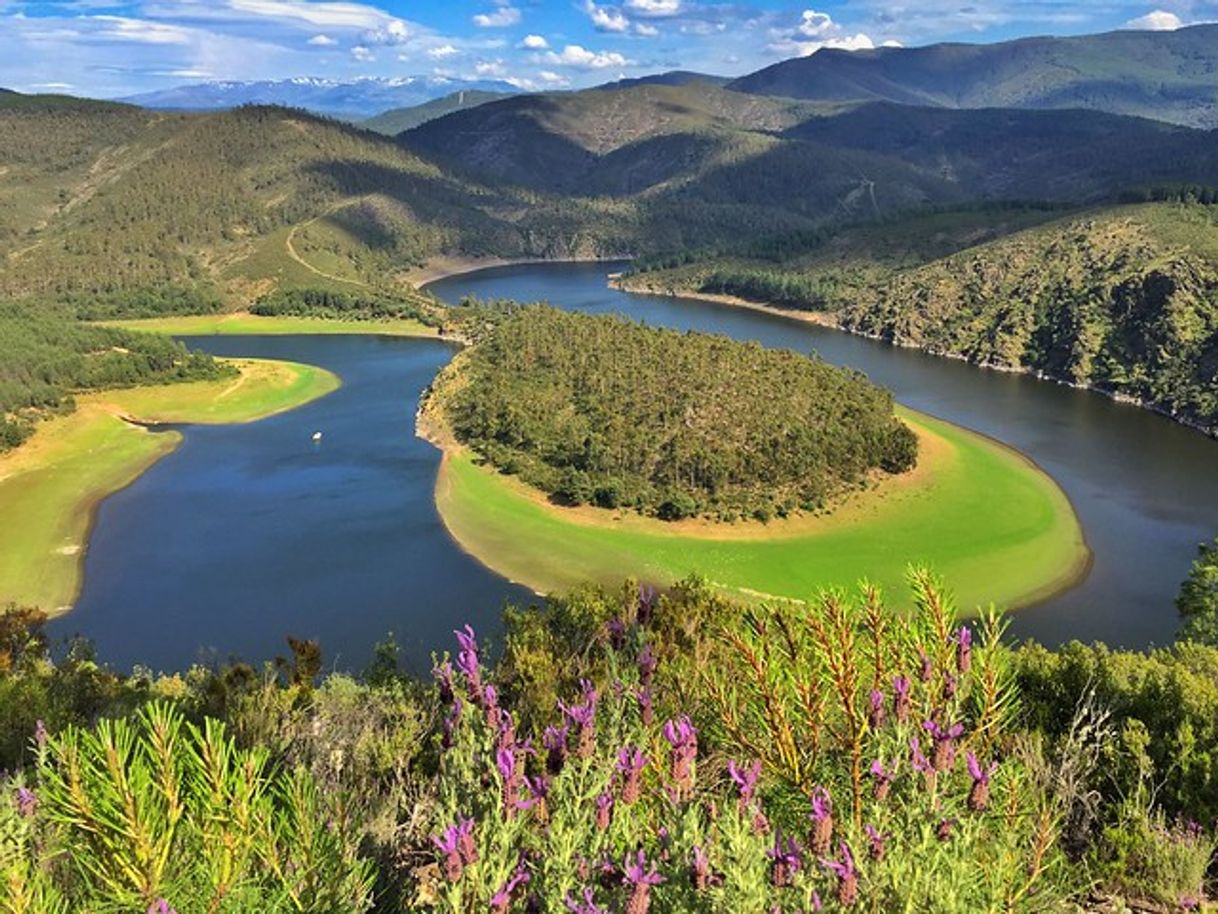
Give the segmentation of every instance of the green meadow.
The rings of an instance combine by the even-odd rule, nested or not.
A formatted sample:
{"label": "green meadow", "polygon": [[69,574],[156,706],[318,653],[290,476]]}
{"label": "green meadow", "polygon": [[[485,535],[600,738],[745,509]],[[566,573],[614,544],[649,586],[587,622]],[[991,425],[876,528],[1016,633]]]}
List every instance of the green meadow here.
{"label": "green meadow", "polygon": [[78,592],[83,552],[96,505],[101,499],[131,483],[143,471],[175,448],[182,436],[174,431],[154,432],[136,423],[235,423],[251,421],[304,404],[339,387],[338,377],[316,366],[248,359],[233,361],[241,374],[226,379],[117,390],[79,396],[74,413],[42,422],[32,439],[0,458],[0,517],[21,519],[21,523],[0,524],[0,607],[10,603],[41,608],[52,614],[67,610]]}
{"label": "green meadow", "polygon": [[1076,582],[1091,560],[1082,529],[1065,493],[1041,470],[1017,452],[994,441],[929,416],[901,410],[922,440],[922,460],[909,479],[890,480],[852,496],[829,515],[731,526],[703,524],[670,525],[629,514],[552,506],[518,481],[480,464],[467,449],[450,448],[437,482],[436,503],[449,530],[462,547],[498,573],[542,593],[560,590],[590,580],[613,585],[626,573],[662,585],[696,572],[723,591],[746,597],[808,598],[828,586],[852,587],[864,577],[891,593],[904,593],[904,576],[910,563],[925,564],[950,579],[962,606],[971,609],[991,602],[1009,609],[1032,603]]}
{"label": "green meadow", "polygon": [[415,320],[338,320],[323,318],[255,315],[242,312],[222,314],[108,321],[105,325],[127,329],[161,333],[178,336],[200,335],[365,334],[437,337],[437,329]]}

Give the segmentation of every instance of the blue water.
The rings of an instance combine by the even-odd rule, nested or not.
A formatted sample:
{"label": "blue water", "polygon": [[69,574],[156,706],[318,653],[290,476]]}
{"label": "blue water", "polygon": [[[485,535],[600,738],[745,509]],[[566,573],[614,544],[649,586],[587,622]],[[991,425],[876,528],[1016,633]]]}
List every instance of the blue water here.
{"label": "blue water", "polygon": [[[158,669],[180,669],[193,662],[235,656],[258,662],[286,652],[285,635],[319,638],[329,667],[358,670],[366,664],[375,642],[392,630],[411,669],[426,669],[431,651],[449,647],[451,628],[467,621],[493,637],[505,601],[528,601],[529,594],[490,572],[460,551],[441,525],[432,498],[439,453],[413,434],[418,396],[453,352],[439,341],[343,336],[194,338],[191,344],[220,355],[282,358],[322,365],[344,378],[341,390],[297,410],[244,426],[185,427],[182,447],[101,505],[87,553],[83,592],[75,610],[52,626],[53,635],[83,634],[95,642],[101,658],[123,668],[137,662]],[[430,290],[453,302],[466,294],[536,300],[594,313],[615,312],[658,325],[710,331],[807,352],[862,370],[909,405],[996,437],[1029,454],[1061,484],[1078,510],[1096,561],[1081,586],[1013,616],[1013,634],[1054,643],[1076,637],[1132,647],[1170,641],[1178,623],[1172,601],[1199,542],[1218,533],[1218,443],[1155,415],[1096,395],[1020,376],[991,372],[755,311],[617,292],[606,286],[607,265],[557,264],[487,270],[434,283]]]}

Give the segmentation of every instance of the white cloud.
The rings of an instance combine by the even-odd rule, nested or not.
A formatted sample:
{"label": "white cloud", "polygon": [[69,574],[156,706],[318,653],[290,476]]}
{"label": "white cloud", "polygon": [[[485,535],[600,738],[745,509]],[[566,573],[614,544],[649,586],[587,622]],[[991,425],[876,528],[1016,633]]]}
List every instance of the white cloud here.
{"label": "white cloud", "polygon": [[312,46],[327,47],[336,45],[338,42],[334,39],[324,34],[319,34],[310,38],[307,43]]}
{"label": "white cloud", "polygon": [[570,80],[567,77],[555,72],[547,70],[543,70],[538,73],[538,76],[542,82],[554,86],[565,86],[570,84]]}
{"label": "white cloud", "polygon": [[97,16],[92,19],[102,26],[93,33],[97,36],[116,40],[152,44],[187,44],[190,40],[190,31],[177,26],[117,16]]}
{"label": "white cloud", "polygon": [[476,62],[475,67],[475,73],[480,77],[485,77],[502,78],[508,75],[504,62],[500,59],[494,60],[484,60]]}
{"label": "white cloud", "polygon": [[586,70],[596,70],[609,68],[630,66],[634,63],[619,53],[612,51],[591,51],[581,46],[572,44],[564,47],[561,53],[552,51],[545,54],[543,60],[554,65],[571,67]]}
{"label": "white cloud", "polygon": [[832,19],[828,14],[808,9],[802,12],[802,20],[797,29],[800,34],[810,38],[820,38],[832,33],[836,27]]}
{"label": "white cloud", "polygon": [[637,15],[648,17],[671,17],[680,13],[683,7],[682,0],[625,0],[624,6],[628,11]]}
{"label": "white cloud", "polygon": [[[219,10],[226,9],[247,14],[287,20],[299,20],[315,26],[338,28],[351,28],[372,29],[383,28],[388,22],[401,21],[376,7],[354,2],[310,2],[306,0],[222,0],[214,6]],[[168,10],[174,9],[172,3]]]}
{"label": "white cloud", "polygon": [[768,47],[770,51],[791,56],[808,56],[822,49],[828,48],[852,51],[873,49],[876,43],[865,33],[849,34],[826,13],[805,9],[798,24],[792,28],[774,30],[772,34],[773,40]]}
{"label": "white cloud", "polygon": [[599,32],[624,33],[630,28],[630,22],[618,8],[607,6],[600,6],[590,0],[585,1],[584,10],[590,19],[594,28]]}
{"label": "white cloud", "polygon": [[633,28],[634,33],[643,37],[657,37],[660,33],[658,28],[647,23],[635,22]]}
{"label": "white cloud", "polygon": [[371,44],[400,45],[407,43],[412,37],[411,31],[405,22],[395,19],[386,22],[383,26],[365,31],[363,35],[363,40]]}
{"label": "white cloud", "polygon": [[429,49],[426,52],[427,56],[435,60],[441,60],[458,55],[461,52],[451,44],[446,43]]}
{"label": "white cloud", "polygon": [[359,62],[372,62],[376,60],[375,54],[368,48],[362,45],[358,45],[351,48],[350,52],[353,59]]}
{"label": "white cloud", "polygon": [[540,50],[548,49],[549,45],[547,41],[543,36],[535,34],[529,34],[524,37],[516,47],[523,49]]}
{"label": "white cloud", "polygon": [[472,17],[473,24],[481,28],[498,28],[511,26],[520,22],[521,18],[520,10],[506,3],[500,3],[495,10],[489,13],[478,14]]}
{"label": "white cloud", "polygon": [[1157,9],[1142,16],[1128,21],[1125,25],[1127,29],[1157,31],[1173,31],[1183,27],[1184,23],[1177,15],[1171,12]]}

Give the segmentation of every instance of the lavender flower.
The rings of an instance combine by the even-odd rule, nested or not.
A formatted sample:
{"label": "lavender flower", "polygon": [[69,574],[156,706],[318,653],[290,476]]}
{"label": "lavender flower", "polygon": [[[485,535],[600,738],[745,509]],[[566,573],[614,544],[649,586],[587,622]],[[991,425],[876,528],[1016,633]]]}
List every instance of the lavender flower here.
{"label": "lavender flower", "polygon": [[869,853],[872,860],[879,861],[883,859],[886,842],[890,836],[889,834],[881,833],[872,824],[865,824],[864,829],[869,841]]}
{"label": "lavender flower", "polygon": [[885,720],[884,697],[883,693],[877,689],[872,689],[869,695],[869,701],[870,705],[868,721],[872,729],[878,729],[883,726]]}
{"label": "lavender flower", "polygon": [[893,680],[894,698],[893,696],[894,716],[898,722],[902,724],[906,723],[909,717],[911,706],[911,682],[907,677],[900,675]]}
{"label": "lavender flower", "polygon": [[844,906],[852,906],[858,901],[858,874],[852,852],[846,842],[840,842],[840,859],[832,860],[821,860],[822,864],[837,876],[838,882],[836,892],[837,901]]}
{"label": "lavender flower", "polygon": [[961,626],[954,639],[957,647],[957,669],[960,675],[965,675],[969,672],[971,665],[972,631],[966,626]]}
{"label": "lavender flower", "polygon": [[647,686],[643,686],[638,689],[636,696],[640,710],[641,720],[645,727],[650,727],[654,721],[654,712],[651,689]]}
{"label": "lavender flower", "polygon": [[682,716],[675,721],[670,720],[664,725],[663,732],[664,737],[672,747],[671,764],[671,776],[678,793],[683,795],[693,788],[694,772],[693,768],[697,754],[697,732],[688,716]]}
{"label": "lavender flower", "polygon": [[458,669],[465,675],[470,699],[477,704],[483,700],[481,680],[481,673],[476,638],[473,628],[467,624],[462,629],[454,631],[460,647],[457,660]]}
{"label": "lavender flower", "polygon": [[446,659],[443,663],[433,667],[432,673],[439,686],[441,703],[446,704],[454,700],[454,686],[453,682],[454,672],[451,662]]}
{"label": "lavender flower", "polygon": [[582,892],[582,899],[577,899],[568,894],[564,902],[568,910],[574,914],[609,914],[609,912],[595,903],[593,889],[585,886]]}
{"label": "lavender flower", "polygon": [[927,719],[922,725],[934,742],[932,754],[932,766],[936,772],[943,772],[952,767],[955,759],[955,742],[963,733],[963,726],[959,723],[950,725],[945,728],[939,725],[936,721]]}
{"label": "lavender flower", "polygon": [[596,799],[596,816],[595,818],[596,828],[601,831],[607,830],[610,826],[612,820],[614,805],[614,798],[612,794],[606,791],[599,794]]}
{"label": "lavender flower", "polygon": [[639,850],[633,859],[628,853],[623,864],[623,882],[633,888],[625,909],[625,914],[647,914],[650,904],[650,887],[663,883],[664,879],[653,865],[649,870],[643,851]]}
{"label": "lavender flower", "polygon": [[647,642],[644,646],[639,656],[638,663],[641,683],[646,687],[651,687],[653,676],[658,666],[658,662],[653,651],[651,644]]}
{"label": "lavender flower", "polygon": [[968,808],[974,812],[981,812],[985,810],[989,801],[989,787],[991,778],[997,769],[997,763],[993,762],[987,767],[982,766],[973,752],[969,751],[966,755],[966,762],[968,771],[973,781],[967,801]]}
{"label": "lavender flower", "polygon": [[636,618],[639,625],[645,627],[650,624],[654,611],[657,595],[656,591],[653,587],[642,585],[639,589],[638,605]]}
{"label": "lavender flower", "polygon": [[875,759],[871,764],[869,772],[874,781],[873,796],[877,802],[885,801],[889,793],[895,774],[895,768],[891,770],[886,769],[880,759]]}
{"label": "lavender flower", "polygon": [[915,736],[910,738],[911,762],[912,767],[918,772],[922,773],[928,786],[934,782],[936,775],[935,768],[926,757],[921,750],[919,739]]}
{"label": "lavender flower", "polygon": [[517,867],[513,874],[497,891],[490,900],[492,914],[506,914],[516,891],[519,887],[529,882],[531,877],[521,862]]}
{"label": "lavender flower", "polygon": [[581,682],[585,699],[583,703],[568,706],[560,701],[559,708],[577,728],[576,755],[581,758],[589,758],[595,749],[595,721],[598,693],[591,683],[585,680]]}
{"label": "lavender flower", "polygon": [[938,840],[945,843],[951,840],[955,823],[955,820],[951,818],[945,818],[940,820],[936,827],[936,836]]}
{"label": "lavender flower", "polygon": [[449,881],[454,883],[460,880],[464,867],[477,861],[477,851],[473,836],[473,819],[459,819],[457,823],[448,827],[441,836],[432,836],[433,843],[445,855],[444,870],[445,876]]}
{"label": "lavender flower", "polygon": [[609,620],[606,626],[609,644],[614,651],[622,651],[625,645],[626,631],[626,627],[621,619],[614,617]]}
{"label": "lavender flower", "polygon": [[742,769],[734,760],[728,762],[728,774],[739,790],[739,807],[742,812],[752,803],[761,770],[761,760],[755,760],[748,768]]}
{"label": "lavender flower", "polygon": [[931,680],[933,672],[933,665],[929,656],[920,648],[918,649],[920,669],[919,673],[921,680],[925,683]]}
{"label": "lavender flower", "polygon": [[621,798],[626,805],[630,805],[637,801],[640,795],[640,781],[641,773],[648,761],[647,757],[637,748],[630,746],[626,746],[619,751],[616,769],[622,778],[622,785]]}
{"label": "lavender flower", "polygon": [[795,874],[802,866],[802,857],[797,842],[793,837],[789,837],[784,840],[780,830],[775,833],[774,845],[765,852],[772,862],[771,881],[776,888],[783,888],[792,884]]}
{"label": "lavender flower", "polygon": [[159,898],[151,904],[147,910],[147,914],[177,914],[176,909],[175,911],[166,899]]}
{"label": "lavender flower", "polygon": [[22,786],[17,788],[16,793],[16,799],[18,811],[21,816],[27,818],[33,818],[38,805],[38,799],[34,792],[26,787]]}
{"label": "lavender flower", "polygon": [[942,692],[944,701],[951,701],[956,697],[958,689],[959,680],[957,676],[951,673],[946,673],[944,677],[943,692]]}
{"label": "lavender flower", "polygon": [[832,844],[833,823],[831,799],[827,791],[822,787],[816,787],[813,791],[811,799],[813,828],[810,846],[813,853],[818,856],[826,854],[830,851]]}
{"label": "lavender flower", "polygon": [[704,891],[713,886],[721,883],[723,877],[711,871],[709,856],[700,845],[694,845],[691,850],[691,867],[690,880],[694,890],[699,892]]}
{"label": "lavender flower", "polygon": [[564,723],[561,727],[547,727],[543,735],[543,745],[547,750],[547,771],[553,776],[560,772],[568,756],[568,748],[567,739],[569,731],[569,725]]}

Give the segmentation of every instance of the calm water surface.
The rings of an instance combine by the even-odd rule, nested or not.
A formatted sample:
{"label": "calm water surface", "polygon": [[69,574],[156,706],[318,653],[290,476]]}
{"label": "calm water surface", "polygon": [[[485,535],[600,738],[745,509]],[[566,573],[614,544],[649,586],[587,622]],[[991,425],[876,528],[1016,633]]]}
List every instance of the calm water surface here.
{"label": "calm water surface", "polygon": [[[134,483],[102,503],[87,555],[83,594],[74,612],[54,625],[55,634],[83,633],[97,642],[100,656],[121,666],[136,662],[167,669],[216,655],[259,660],[283,653],[285,634],[320,638],[331,666],[359,669],[376,641],[393,630],[409,667],[423,669],[433,649],[448,647],[450,629],[464,620],[493,635],[504,600],[527,600],[527,594],[465,556],[445,533],[431,500],[439,453],[414,436],[413,421],[418,395],[453,351],[435,341],[336,336],[197,338],[190,343],[218,354],[292,359],[327,366],[345,380],[340,391],[298,410],[245,426],[188,427],[181,447]],[[715,332],[806,352],[864,371],[908,405],[993,436],[1029,454],[1057,480],[1073,500],[1095,555],[1094,569],[1080,587],[1014,616],[1013,633],[1054,643],[1077,637],[1133,647],[1170,641],[1177,624],[1172,599],[1199,542],[1218,532],[1218,443],[1147,412],[1062,386],[980,369],[778,317],[729,307],[623,293],[605,287],[610,265],[554,264],[495,269],[439,281],[430,290],[453,302],[466,294],[536,300],[591,313],[620,313],[658,325]],[[309,441],[314,429],[325,433],[318,446]]]}

